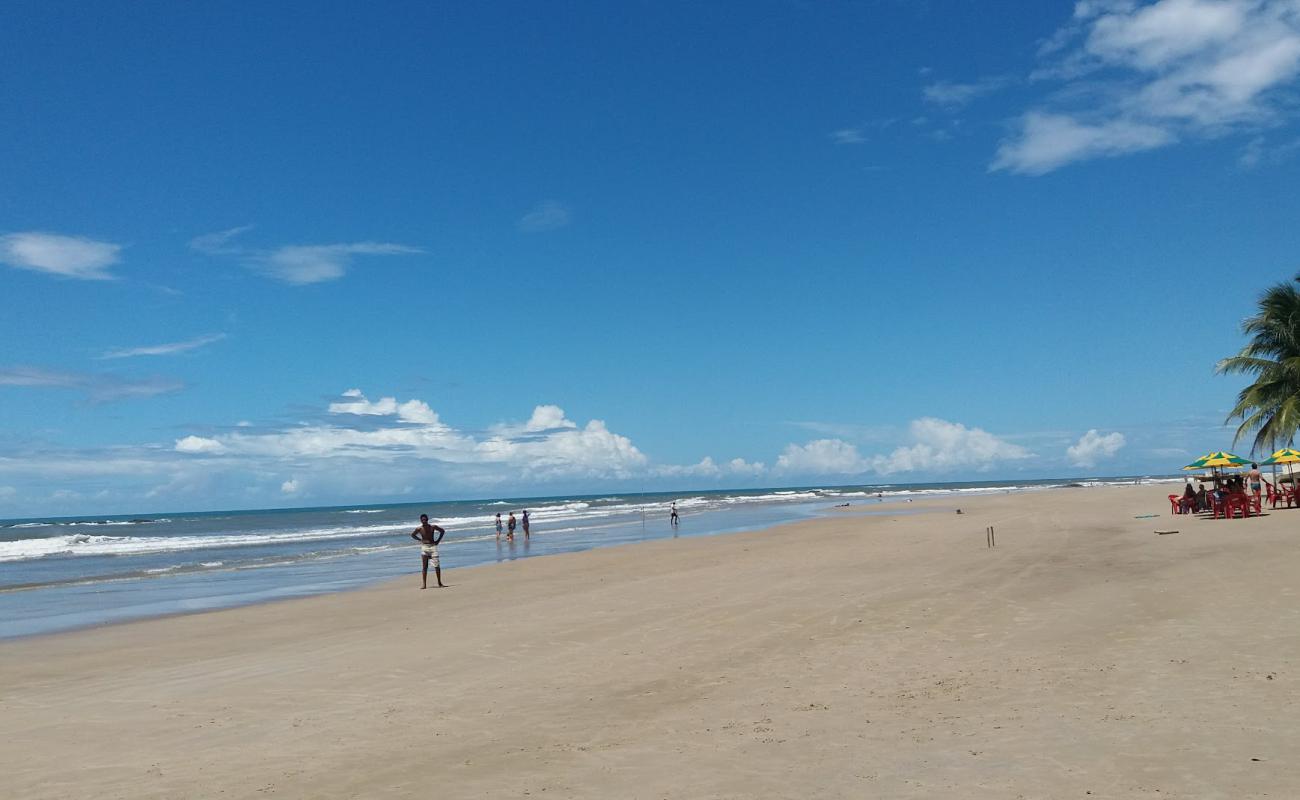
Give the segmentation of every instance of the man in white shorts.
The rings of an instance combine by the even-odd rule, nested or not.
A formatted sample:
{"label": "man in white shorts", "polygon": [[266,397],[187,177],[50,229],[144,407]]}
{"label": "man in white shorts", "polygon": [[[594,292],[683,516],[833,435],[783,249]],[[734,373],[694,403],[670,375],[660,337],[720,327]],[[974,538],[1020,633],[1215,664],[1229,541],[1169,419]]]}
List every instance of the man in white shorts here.
{"label": "man in white shorts", "polygon": [[445,530],[438,525],[429,523],[427,514],[420,514],[421,525],[411,533],[411,537],[421,543],[422,565],[422,589],[427,589],[427,575],[431,561],[434,568],[438,588],[445,588],[441,581],[440,564],[437,547],[445,534]]}

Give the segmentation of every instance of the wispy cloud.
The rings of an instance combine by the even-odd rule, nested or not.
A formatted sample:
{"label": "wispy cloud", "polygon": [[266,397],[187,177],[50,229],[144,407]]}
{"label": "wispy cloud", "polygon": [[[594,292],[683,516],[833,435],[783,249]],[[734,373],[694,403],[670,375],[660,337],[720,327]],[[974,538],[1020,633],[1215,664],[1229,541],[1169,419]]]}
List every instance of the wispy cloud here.
{"label": "wispy cloud", "polygon": [[120,260],[121,245],[79,237],[39,232],[21,232],[0,236],[0,261],[16,268],[32,270],[65,277],[88,280],[108,280],[114,277],[107,269]]}
{"label": "wispy cloud", "polygon": [[302,285],[334,280],[343,276],[355,257],[361,255],[397,255],[422,253],[422,249],[399,244],[376,242],[361,242],[344,244],[283,246],[257,256],[254,260],[268,276],[293,285]]}
{"label": "wispy cloud", "polygon": [[246,250],[233,244],[234,239],[247,231],[252,230],[254,226],[250,224],[231,228],[221,231],[201,235],[194,238],[189,242],[190,247],[197,251],[211,255],[242,255]]}
{"label": "wispy cloud", "polygon": [[108,373],[80,373],[49,370],[35,367],[20,366],[7,369],[0,369],[0,386],[67,389],[82,392],[90,401],[98,403],[127,399],[148,397],[176,392],[184,388],[184,384],[177,380],[160,377],[132,378]]}
{"label": "wispy cloud", "polygon": [[923,96],[926,102],[946,111],[959,111],[979,98],[999,91],[1011,85],[1014,81],[1008,76],[991,76],[972,82],[937,81],[922,88]]}
{"label": "wispy cloud", "polygon": [[1041,82],[1057,82],[1060,90],[1026,112],[1015,122],[1013,134],[1002,142],[990,169],[1033,175],[1044,174],[1071,163],[1101,157],[1112,157],[1164,147],[1185,139],[1215,137],[1267,127],[1296,114],[1295,105],[1279,91],[1300,75],[1300,6],[1291,0],[1159,0],[1149,3],[1086,0],[1076,4],[1073,19],[1039,48],[1047,63],[1032,76]]}
{"label": "wispy cloud", "polygon": [[845,128],[833,131],[830,135],[831,140],[836,144],[841,145],[853,145],[865,143],[867,140],[864,129],[860,127],[854,128]]}
{"label": "wispy cloud", "polygon": [[540,203],[527,213],[518,221],[517,226],[520,231],[530,233],[544,232],[558,229],[567,225],[571,222],[571,212],[568,207],[556,201],[549,200]]}
{"label": "wispy cloud", "polygon": [[115,348],[104,353],[100,358],[105,360],[126,358],[142,356],[156,356],[173,355],[194,350],[227,338],[225,333],[217,333],[198,337],[194,339],[179,342],[128,348]]}
{"label": "wispy cloud", "polygon": [[407,255],[423,253],[421,248],[394,243],[370,241],[316,245],[287,245],[266,249],[241,247],[235,241],[238,236],[252,229],[251,224],[196,237],[189,242],[192,249],[210,255],[237,257],[251,269],[279,281],[293,285],[304,285],[336,280],[345,274],[357,256]]}

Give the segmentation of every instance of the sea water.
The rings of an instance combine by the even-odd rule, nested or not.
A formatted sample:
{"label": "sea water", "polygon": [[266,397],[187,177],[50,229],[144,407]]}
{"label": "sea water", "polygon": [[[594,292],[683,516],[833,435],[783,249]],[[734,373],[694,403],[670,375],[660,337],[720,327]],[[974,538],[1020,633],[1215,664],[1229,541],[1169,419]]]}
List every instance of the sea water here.
{"label": "sea water", "polygon": [[[42,519],[0,520],[0,639],[153,616],[198,611],[348,589],[403,575],[419,574],[418,547],[409,537],[422,512],[448,531],[439,549],[443,570],[639,541],[749,530],[814,517],[843,502],[869,512],[873,504],[939,496],[957,501],[964,495],[1153,479],[1119,478],[1082,482],[1048,481],[810,487],[725,491],[499,499],[318,508]],[[495,514],[514,512],[518,521],[526,508],[530,512],[531,536],[525,540],[520,526],[512,543],[495,535]],[[669,524],[669,506],[675,502],[681,518],[678,526]]]}

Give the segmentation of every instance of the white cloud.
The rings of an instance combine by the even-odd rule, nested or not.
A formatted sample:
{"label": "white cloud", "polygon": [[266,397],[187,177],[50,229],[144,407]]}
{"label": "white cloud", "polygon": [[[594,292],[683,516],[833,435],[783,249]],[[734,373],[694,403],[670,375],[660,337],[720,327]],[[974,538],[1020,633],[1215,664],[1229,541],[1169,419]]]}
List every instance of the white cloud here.
{"label": "white cloud", "polygon": [[1004,440],[979,428],[968,428],[961,424],[934,418],[922,418],[913,421],[908,429],[914,444],[897,448],[888,455],[876,455],[870,461],[871,468],[881,474],[915,471],[946,471],[959,468],[986,469],[1004,461],[1025,459],[1034,456],[1027,449]]}
{"label": "white cloud", "polygon": [[106,269],[119,261],[120,245],[85,238],[38,232],[19,232],[0,237],[0,261],[13,267],[38,271],[73,278],[92,280],[106,280],[115,277]]}
{"label": "white cloud", "polygon": [[838,439],[821,439],[808,442],[803,445],[789,444],[778,458],[775,468],[777,472],[785,474],[804,474],[813,475],[861,473],[869,466],[860,456],[855,446]]}
{"label": "white cloud", "polygon": [[185,453],[220,453],[225,451],[225,446],[217,440],[193,435],[189,435],[175,441],[174,449],[178,452]]}
{"label": "white cloud", "polygon": [[1021,121],[1020,138],[1003,142],[992,165],[993,170],[1007,169],[1024,174],[1041,175],[1074,161],[1101,156],[1114,156],[1157,148],[1173,142],[1173,134],[1165,128],[1113,118],[1096,124],[1083,123],[1070,116],[1030,112]]}
{"label": "white cloud", "polygon": [[700,462],[690,465],[660,465],[653,470],[654,474],[663,477],[692,477],[715,478],[724,474],[711,457],[704,457]]}
{"label": "white cloud", "polygon": [[268,433],[255,433],[238,430],[213,437],[186,436],[174,442],[175,452],[275,460],[344,458],[373,462],[435,462],[501,471],[542,479],[563,476],[621,478],[644,468],[649,460],[625,437],[608,430],[603,420],[592,420],[581,426],[566,418],[559,406],[537,406],[527,423],[494,425],[482,438],[455,429],[441,421],[437,413],[417,398],[401,402],[391,396],[370,402],[359,389],[345,391],[345,400],[328,405],[332,415],[374,417],[364,428],[325,424],[306,424]]}
{"label": "white cloud", "polygon": [[243,249],[231,244],[236,237],[252,229],[253,225],[244,225],[217,232],[201,235],[190,240],[189,245],[192,249],[211,255],[238,255],[244,253]]}
{"label": "white cloud", "polygon": [[402,422],[429,425],[435,425],[439,423],[438,415],[424,402],[415,399],[400,404],[394,397],[386,397],[374,402],[369,401],[358,389],[352,389],[342,393],[348,400],[329,404],[328,410],[332,414],[350,414],[366,416],[395,416]]}
{"label": "white cloud", "polygon": [[835,144],[842,145],[849,145],[862,144],[867,141],[863,128],[847,128],[834,131],[830,134],[830,138]]}
{"label": "white cloud", "polygon": [[0,370],[0,386],[70,389],[83,392],[92,402],[107,402],[124,399],[148,397],[175,392],[184,388],[184,384],[176,380],[159,377],[131,378],[105,373],[78,373],[49,370],[33,367],[16,367]]}
{"label": "white cloud", "polygon": [[978,98],[998,91],[1006,87],[1011,83],[1011,79],[1005,76],[993,76],[973,82],[965,83],[945,81],[939,81],[923,87],[923,97],[929,103],[949,111],[960,110]]}
{"label": "white cloud", "polygon": [[760,475],[766,471],[766,465],[762,462],[749,462],[742,458],[734,458],[727,462],[726,470],[737,475],[745,475],[756,476]]}
{"label": "white cloud", "polygon": [[189,242],[191,248],[209,255],[236,256],[252,269],[271,278],[293,285],[304,285],[334,280],[343,276],[357,256],[409,255],[423,253],[421,248],[392,243],[367,241],[318,245],[286,245],[269,249],[243,248],[234,243],[234,239],[253,227],[243,226],[196,237]]}
{"label": "white cloud", "polygon": [[334,280],[343,276],[356,255],[392,255],[421,253],[420,249],[403,245],[378,242],[360,242],[347,244],[282,246],[255,258],[266,274],[280,281],[294,285],[302,285]]}
{"label": "white cloud", "polygon": [[1056,33],[1040,51],[1053,61],[1035,74],[1040,79],[1064,81],[1061,93],[1019,119],[1015,133],[1001,144],[991,168],[1038,175],[1076,161],[1127,154],[1165,146],[1184,139],[1214,137],[1238,131],[1257,131],[1294,113],[1294,105],[1280,93],[1300,75],[1300,5],[1293,0],[1158,0],[1150,3],[1078,2],[1073,22]]}
{"label": "white cloud", "polygon": [[106,352],[99,358],[104,359],[115,359],[144,356],[172,355],[190,351],[227,338],[225,333],[217,333],[198,337],[194,339],[179,342],[130,348],[117,348]]}
{"label": "white cloud", "polygon": [[1095,429],[1090,429],[1073,445],[1067,448],[1067,456],[1071,463],[1080,467],[1093,467],[1100,460],[1114,456],[1126,443],[1125,437],[1119,432],[1102,435]]}
{"label": "white cloud", "polygon": [[300,489],[300,484],[298,480],[294,478],[284,481],[281,485],[280,490],[283,494],[290,495],[298,493]]}
{"label": "white cloud", "polygon": [[568,225],[571,220],[571,212],[566,206],[555,201],[545,201],[540,203],[522,217],[518,223],[519,230],[529,233],[551,231]]}

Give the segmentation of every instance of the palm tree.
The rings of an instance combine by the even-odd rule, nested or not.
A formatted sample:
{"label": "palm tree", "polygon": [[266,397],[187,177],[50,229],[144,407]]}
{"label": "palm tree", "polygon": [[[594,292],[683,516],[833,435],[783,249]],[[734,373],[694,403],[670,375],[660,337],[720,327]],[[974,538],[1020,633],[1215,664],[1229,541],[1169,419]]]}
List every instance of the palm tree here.
{"label": "palm tree", "polygon": [[1269,288],[1260,299],[1258,313],[1243,322],[1242,329],[1252,339],[1237,355],[1220,360],[1215,367],[1218,374],[1249,374],[1255,376],[1255,381],[1240,391],[1236,404],[1224,422],[1241,419],[1233,444],[1252,432],[1256,433],[1251,451],[1269,452],[1281,445],[1289,445],[1300,428],[1300,292],[1294,283],[1282,283]]}

